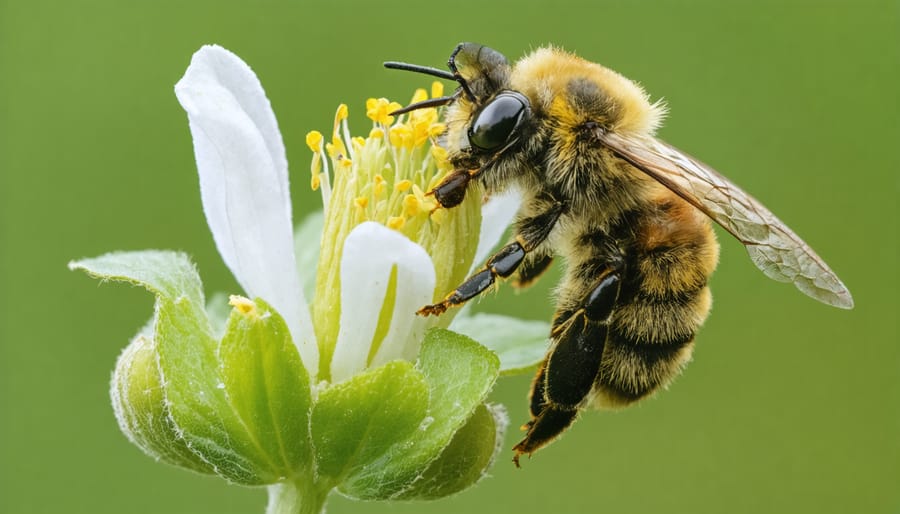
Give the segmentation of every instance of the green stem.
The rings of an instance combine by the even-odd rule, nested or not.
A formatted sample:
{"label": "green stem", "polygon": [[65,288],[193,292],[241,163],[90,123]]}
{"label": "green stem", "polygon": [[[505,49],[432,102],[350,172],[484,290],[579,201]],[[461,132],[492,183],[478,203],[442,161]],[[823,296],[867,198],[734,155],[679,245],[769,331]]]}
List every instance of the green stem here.
{"label": "green stem", "polygon": [[299,479],[295,481],[288,480],[268,487],[269,498],[265,514],[320,514],[324,512],[325,503],[331,489],[321,490],[312,481]]}

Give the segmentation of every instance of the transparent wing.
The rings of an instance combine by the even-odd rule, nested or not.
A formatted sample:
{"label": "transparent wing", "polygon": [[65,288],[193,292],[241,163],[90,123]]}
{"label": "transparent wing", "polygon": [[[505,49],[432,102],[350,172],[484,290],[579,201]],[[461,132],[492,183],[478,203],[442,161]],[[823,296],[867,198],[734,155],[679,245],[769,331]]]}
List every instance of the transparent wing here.
{"label": "transparent wing", "polygon": [[854,305],[850,292],[822,259],[787,226],[759,202],[710,167],[667,144],[652,137],[628,136],[608,132],[601,135],[603,143],[625,160],[652,177],[702,211],[745,245],[753,262],[767,276],[777,281],[793,283],[800,291],[824,303],[849,310]]}

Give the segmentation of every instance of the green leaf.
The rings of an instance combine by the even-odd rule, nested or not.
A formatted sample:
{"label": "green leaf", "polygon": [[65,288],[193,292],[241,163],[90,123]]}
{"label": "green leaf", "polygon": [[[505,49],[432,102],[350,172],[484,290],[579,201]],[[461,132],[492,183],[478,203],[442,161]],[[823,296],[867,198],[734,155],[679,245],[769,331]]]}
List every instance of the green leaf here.
{"label": "green leaf", "polygon": [[118,359],[112,380],[110,394],[115,414],[121,429],[131,442],[155,459],[202,473],[214,474],[214,469],[189,448],[172,421],[166,402],[157,361],[156,346],[150,336],[141,333],[127,346]]}
{"label": "green leaf", "polygon": [[482,403],[497,378],[500,361],[493,353],[466,337],[444,329],[432,329],[426,335],[417,365],[426,378],[430,394],[427,423],[405,440],[395,444],[379,458],[348,477],[340,487],[341,491],[349,496],[361,499],[390,499],[399,496],[413,484],[450,443],[453,436],[472,414],[475,408]]}
{"label": "green leaf", "polygon": [[311,471],[311,454],[309,428],[309,414],[311,399],[309,378],[283,318],[261,299],[256,299],[254,311],[246,313],[234,308],[228,321],[225,335],[218,349],[219,365],[226,396],[233,411],[240,420],[246,434],[266,457],[267,471],[283,476],[295,476],[297,470]]}
{"label": "green leaf", "polygon": [[455,433],[450,443],[436,460],[432,462],[417,481],[409,488],[395,498],[399,500],[435,500],[461,491],[473,485],[486,475],[487,470],[493,462],[502,446],[504,432],[508,422],[504,409],[500,407],[480,404],[465,424]]}
{"label": "green leaf", "polygon": [[356,473],[359,469],[370,465],[396,444],[406,439],[421,428],[428,404],[428,386],[422,373],[405,361],[393,361],[379,367],[354,376],[350,379],[321,391],[312,411],[311,428],[316,457],[318,473],[337,484],[345,477]]}
{"label": "green leaf", "polygon": [[498,355],[500,359],[500,373],[504,376],[520,374],[533,371],[544,358],[548,349],[550,328],[547,322],[532,320],[525,320],[496,314],[479,313],[469,316],[457,316],[449,329],[473,338]]}

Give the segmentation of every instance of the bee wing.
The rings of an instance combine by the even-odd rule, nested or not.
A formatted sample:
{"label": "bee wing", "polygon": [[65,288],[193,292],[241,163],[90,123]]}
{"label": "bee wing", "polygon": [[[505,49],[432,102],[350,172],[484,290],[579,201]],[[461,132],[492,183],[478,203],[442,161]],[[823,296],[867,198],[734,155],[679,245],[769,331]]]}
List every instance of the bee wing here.
{"label": "bee wing", "polygon": [[850,292],[820,257],[786,225],[758,201],[710,167],[663,142],[648,136],[625,136],[611,132],[601,135],[602,142],[621,157],[652,177],[706,214],[745,245],[754,264],[767,276],[777,281],[793,283],[799,290],[817,300],[836,307],[848,309],[854,307]]}

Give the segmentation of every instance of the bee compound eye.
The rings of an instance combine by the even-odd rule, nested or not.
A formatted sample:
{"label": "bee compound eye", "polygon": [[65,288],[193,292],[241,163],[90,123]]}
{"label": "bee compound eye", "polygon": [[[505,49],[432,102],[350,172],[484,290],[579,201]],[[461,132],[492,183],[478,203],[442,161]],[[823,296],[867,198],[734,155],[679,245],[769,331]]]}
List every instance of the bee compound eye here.
{"label": "bee compound eye", "polygon": [[527,101],[523,96],[517,93],[501,93],[482,108],[475,118],[468,131],[468,137],[471,144],[478,149],[489,151],[497,149],[509,141],[511,136],[522,120],[526,111]]}

